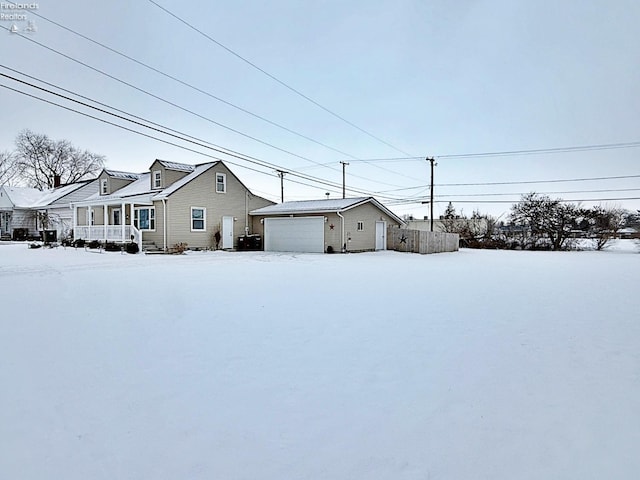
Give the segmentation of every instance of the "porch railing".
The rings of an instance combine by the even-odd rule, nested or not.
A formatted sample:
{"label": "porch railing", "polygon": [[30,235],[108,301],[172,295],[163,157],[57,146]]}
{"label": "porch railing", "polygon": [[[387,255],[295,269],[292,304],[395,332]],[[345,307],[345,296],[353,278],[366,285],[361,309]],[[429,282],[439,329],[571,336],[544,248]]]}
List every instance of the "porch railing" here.
{"label": "porch railing", "polygon": [[114,242],[127,242],[132,241],[138,244],[139,250],[142,251],[142,232],[132,225],[124,225],[124,239],[123,236],[123,226],[113,225],[94,225],[92,226],[78,226],[74,227],[74,238],[89,241],[96,240]]}

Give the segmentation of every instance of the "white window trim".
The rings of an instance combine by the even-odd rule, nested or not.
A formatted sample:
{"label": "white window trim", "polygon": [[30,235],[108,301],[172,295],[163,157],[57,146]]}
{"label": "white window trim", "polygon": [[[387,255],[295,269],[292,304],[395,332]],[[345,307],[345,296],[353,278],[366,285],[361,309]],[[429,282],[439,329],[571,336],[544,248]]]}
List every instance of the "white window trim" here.
{"label": "white window trim", "polygon": [[153,183],[153,189],[158,189],[162,188],[162,174],[161,170],[160,170],[153,171],[152,181]]}
{"label": "white window trim", "polygon": [[108,185],[108,179],[104,178],[105,179],[101,179],[100,187],[100,191],[101,195],[107,195],[109,194]]}
{"label": "white window trim", "polygon": [[[146,232],[156,232],[155,225],[155,206],[149,206],[145,207],[134,207],[134,224],[138,230]],[[153,219],[153,228],[143,229],[139,227],[140,220],[139,211],[142,210],[150,210],[149,217],[149,221],[150,227]],[[151,215],[151,211],[153,211],[153,216]]]}
{"label": "white window trim", "polygon": [[358,221],[357,224],[357,231],[364,231],[364,222],[362,221]]}
{"label": "white window trim", "polygon": [[[226,185],[227,187],[226,180],[226,174],[224,173],[217,173],[216,171],[215,176],[215,189],[216,193],[226,193]],[[222,184],[223,188],[222,190],[218,190],[218,176],[221,176],[223,181]]]}
{"label": "white window trim", "polygon": [[[191,211],[190,226],[191,232],[205,232],[206,230],[206,207],[191,207]],[[203,212],[203,219],[202,217],[203,224],[203,228],[201,229],[194,229],[193,224],[194,220],[193,213],[194,210],[202,210]]]}

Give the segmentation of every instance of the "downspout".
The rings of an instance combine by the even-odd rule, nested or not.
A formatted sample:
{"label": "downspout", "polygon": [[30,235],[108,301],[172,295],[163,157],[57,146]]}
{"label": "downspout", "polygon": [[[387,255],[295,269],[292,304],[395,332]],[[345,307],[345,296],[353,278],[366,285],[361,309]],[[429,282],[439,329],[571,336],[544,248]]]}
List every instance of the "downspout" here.
{"label": "downspout", "polygon": [[336,211],[337,215],[340,217],[341,221],[341,244],[342,242],[341,251],[342,253],[346,253],[346,245],[344,235],[344,218],[339,211]]}
{"label": "downspout", "polygon": [[249,222],[248,207],[249,193],[250,192],[246,191],[245,198],[245,235],[249,235]]}
{"label": "downspout", "polygon": [[162,199],[163,207],[163,236],[164,250],[166,253],[167,249],[167,212],[166,199],[164,198]]}

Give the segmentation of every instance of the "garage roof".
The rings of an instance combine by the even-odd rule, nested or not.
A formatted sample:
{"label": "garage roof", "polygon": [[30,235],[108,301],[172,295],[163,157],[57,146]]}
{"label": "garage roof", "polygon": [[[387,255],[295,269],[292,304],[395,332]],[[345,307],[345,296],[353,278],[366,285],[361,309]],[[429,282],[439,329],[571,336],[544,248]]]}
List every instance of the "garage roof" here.
{"label": "garage roof", "polygon": [[342,212],[366,203],[371,203],[401,224],[405,224],[403,220],[385,207],[373,197],[356,197],[358,198],[336,199],[328,199],[301,201],[291,201],[264,207],[250,212],[250,215],[264,215],[266,216],[273,215],[302,214],[307,213],[321,213]]}

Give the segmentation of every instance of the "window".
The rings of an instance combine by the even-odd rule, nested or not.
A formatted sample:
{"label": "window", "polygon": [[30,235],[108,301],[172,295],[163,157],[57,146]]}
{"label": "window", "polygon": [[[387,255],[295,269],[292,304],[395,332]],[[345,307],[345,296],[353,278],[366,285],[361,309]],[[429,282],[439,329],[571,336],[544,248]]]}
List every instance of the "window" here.
{"label": "window", "polygon": [[108,179],[102,179],[101,182],[101,194],[104,195],[108,194]]}
{"label": "window", "polygon": [[140,230],[155,230],[155,207],[142,207],[134,210],[134,226]]}
{"label": "window", "polygon": [[220,173],[216,173],[216,192],[219,193],[225,193],[226,191],[226,174]]}
{"label": "window", "polygon": [[153,174],[153,188],[156,189],[162,188],[162,180],[161,171],[154,171]]}
{"label": "window", "polygon": [[201,207],[191,207],[191,231],[206,231],[206,209]]}
{"label": "window", "polygon": [[363,231],[364,229],[364,223],[362,221],[358,221],[357,224],[357,231]]}

